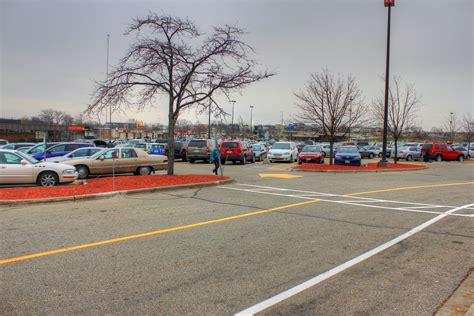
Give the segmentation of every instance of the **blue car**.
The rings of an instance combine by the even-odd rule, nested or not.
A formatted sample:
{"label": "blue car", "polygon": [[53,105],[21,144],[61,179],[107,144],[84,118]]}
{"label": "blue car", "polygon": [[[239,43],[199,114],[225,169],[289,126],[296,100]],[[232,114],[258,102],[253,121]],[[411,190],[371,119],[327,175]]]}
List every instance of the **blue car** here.
{"label": "blue car", "polygon": [[338,165],[350,165],[361,166],[361,156],[356,146],[341,146],[337,151],[335,155],[335,164]]}
{"label": "blue car", "polygon": [[94,144],[88,143],[58,143],[46,149],[46,151],[38,152],[32,155],[32,157],[38,160],[41,160],[53,157],[58,157],[63,156],[76,149],[86,147],[94,147]]}

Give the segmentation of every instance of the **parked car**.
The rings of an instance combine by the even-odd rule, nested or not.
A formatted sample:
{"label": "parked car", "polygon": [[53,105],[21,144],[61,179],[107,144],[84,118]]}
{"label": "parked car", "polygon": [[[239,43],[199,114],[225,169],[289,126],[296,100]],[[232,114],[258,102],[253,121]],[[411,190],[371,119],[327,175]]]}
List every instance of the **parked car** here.
{"label": "parked car", "polygon": [[361,156],[356,146],[343,146],[338,149],[338,150],[335,155],[335,164],[338,165],[353,165],[360,166],[361,164]]}
{"label": "parked car", "polygon": [[201,160],[205,162],[209,162],[211,150],[214,148],[214,143],[212,140],[198,139],[194,139],[189,142],[186,150],[187,154],[187,159],[190,163],[194,163],[197,160]]}
{"label": "parked car", "polygon": [[112,144],[112,141],[108,142],[103,140],[93,139],[77,139],[79,140],[75,140],[75,142],[84,143],[90,143],[94,145],[95,147],[106,148],[110,148]]}
{"label": "parked car", "polygon": [[25,154],[27,154],[31,156],[37,153],[40,153],[45,151],[45,147],[47,149],[57,144],[56,142],[49,142],[45,144],[43,143],[39,143],[35,145],[26,151]]}
{"label": "parked car", "polygon": [[[174,159],[182,159],[183,162],[187,161],[186,148],[186,142],[182,141],[175,141],[174,144]],[[168,151],[168,146],[167,149]]]}
{"label": "parked car", "polygon": [[79,148],[88,147],[93,147],[95,146],[91,143],[76,143],[73,142],[69,143],[62,143],[56,144],[48,148],[44,151],[36,153],[32,155],[34,159],[40,160],[55,157],[63,156],[70,152]]}
{"label": "parked car", "polygon": [[378,152],[375,150],[370,146],[365,146],[363,147],[358,147],[358,150],[361,156],[361,158],[367,158],[372,159],[377,156]]}
{"label": "parked car", "polygon": [[24,184],[35,183],[42,186],[50,186],[57,185],[61,183],[67,183],[72,182],[77,179],[78,174],[75,168],[68,165],[45,162],[41,162],[23,153],[17,151],[0,149],[0,184]]}
{"label": "parked car", "polygon": [[295,143],[293,142],[275,142],[273,145],[271,150],[269,150],[268,155],[269,162],[278,161],[296,162],[298,157],[298,150]]}
{"label": "parked car", "polygon": [[0,145],[3,145],[8,144],[8,141],[3,139],[0,139]]}
{"label": "parked car", "polygon": [[0,149],[3,149],[16,150],[23,147],[29,146],[33,146],[36,144],[34,143],[29,143],[24,142],[20,143],[11,143],[1,146]]}
{"label": "parked car", "polygon": [[152,155],[166,155],[167,153],[167,144],[165,143],[148,143],[147,142],[145,151],[149,154]]}
{"label": "parked car", "polygon": [[74,166],[78,173],[78,177],[82,179],[86,178],[90,175],[129,173],[134,173],[138,175],[148,175],[158,170],[165,170],[167,167],[167,157],[162,155],[148,155],[144,150],[135,148],[115,148],[111,149],[104,149],[88,158],[67,160],[62,163]]}
{"label": "parked car", "polygon": [[22,152],[22,153],[26,153],[29,149],[33,147],[34,146],[24,146],[26,147],[21,147],[15,150]]}
{"label": "parked car", "polygon": [[453,146],[451,147],[455,150],[461,151],[466,159],[470,159],[472,154],[472,149],[474,148],[470,148],[468,152],[468,148],[463,146]]}
{"label": "parked car", "polygon": [[66,160],[81,158],[87,158],[98,152],[103,150],[103,148],[93,147],[83,147],[70,152],[64,156],[60,156],[48,158],[45,160],[48,162],[53,162],[57,163],[62,162]]}
{"label": "parked car", "polygon": [[449,146],[445,143],[424,143],[421,149],[421,155],[424,160],[431,160],[433,159],[437,161],[449,160],[453,160],[464,161],[465,156],[462,152],[454,149]]}
{"label": "parked car", "polygon": [[316,163],[323,164],[324,162],[325,155],[323,150],[321,146],[313,145],[306,145],[299,154],[298,157],[298,162],[299,164],[306,163]]}
{"label": "parked car", "polygon": [[232,161],[232,163],[241,162],[239,163],[244,164],[247,162],[255,162],[255,157],[253,153],[252,149],[246,142],[242,141],[224,141],[221,145],[220,150],[221,160],[223,164],[228,161]]}
{"label": "parked car", "polygon": [[420,160],[421,158],[421,149],[416,146],[404,146],[406,147],[402,147],[399,152],[397,158],[400,159],[404,159],[407,161]]}
{"label": "parked car", "polygon": [[252,150],[256,160],[261,161],[265,160],[267,156],[267,149],[265,145],[263,144],[256,144],[252,145]]}

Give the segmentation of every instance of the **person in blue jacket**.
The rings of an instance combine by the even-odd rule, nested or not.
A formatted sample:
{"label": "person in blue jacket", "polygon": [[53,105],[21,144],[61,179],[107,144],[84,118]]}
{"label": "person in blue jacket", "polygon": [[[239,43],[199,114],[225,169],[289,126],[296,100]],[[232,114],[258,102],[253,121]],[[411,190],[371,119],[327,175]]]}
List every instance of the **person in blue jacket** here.
{"label": "person in blue jacket", "polygon": [[212,172],[216,175],[218,175],[219,163],[220,158],[220,154],[219,150],[217,146],[215,146],[212,150],[210,156],[210,161],[214,163],[214,168]]}

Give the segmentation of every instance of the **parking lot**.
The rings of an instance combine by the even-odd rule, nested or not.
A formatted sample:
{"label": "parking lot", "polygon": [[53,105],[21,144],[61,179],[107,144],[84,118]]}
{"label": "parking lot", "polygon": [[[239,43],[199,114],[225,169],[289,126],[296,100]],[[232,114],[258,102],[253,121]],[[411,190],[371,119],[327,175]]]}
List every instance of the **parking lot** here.
{"label": "parking lot", "polygon": [[[402,314],[431,315],[452,292],[474,264],[474,176],[472,163],[443,162],[430,164],[428,170],[382,173],[351,173],[347,174],[288,172],[291,163],[226,165],[223,173],[236,181],[225,186],[125,196],[109,199],[69,203],[0,208],[2,244],[0,257],[2,288],[0,308],[4,313],[35,314],[212,314],[258,313],[294,315],[363,314]],[[181,162],[176,165],[177,173],[211,173],[211,164]]]}

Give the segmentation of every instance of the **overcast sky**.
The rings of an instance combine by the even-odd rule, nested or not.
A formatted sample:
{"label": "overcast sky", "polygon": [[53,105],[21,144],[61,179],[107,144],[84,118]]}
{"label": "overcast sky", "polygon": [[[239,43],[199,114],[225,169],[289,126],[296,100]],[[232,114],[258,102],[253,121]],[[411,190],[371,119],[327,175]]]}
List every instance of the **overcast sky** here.
{"label": "overcast sky", "polygon": [[[311,73],[327,68],[334,73],[351,74],[356,78],[367,102],[374,100],[382,93],[385,57],[387,9],[383,5],[383,0],[306,0],[266,1],[262,0],[162,1],[69,1],[65,0],[21,1],[0,0],[0,117],[18,117],[37,114],[41,109],[53,108],[67,111],[73,115],[83,111],[91,99],[95,81],[102,80],[106,72],[106,34],[110,33],[110,64],[114,65],[124,54],[133,37],[122,35],[131,18],[153,12],[188,17],[206,32],[212,25],[237,24],[250,32],[244,39],[257,50],[256,59],[269,69],[277,72],[276,76],[247,88],[240,94],[235,94],[236,120],[240,117],[246,121],[250,118],[250,105],[254,106],[254,124],[272,124],[280,122],[282,112],[286,121],[294,112],[295,97],[293,93],[301,90]],[[474,114],[473,85],[474,60],[473,21],[474,11],[473,0],[396,0],[396,5],[392,10],[392,32],[391,73],[415,85],[422,100],[419,123],[426,129],[442,125],[451,111],[461,115],[468,112]],[[158,100],[155,108],[139,113],[135,111],[114,115],[113,121],[124,121],[128,118],[141,119],[148,123],[157,122],[166,123],[166,109],[164,103]],[[193,112],[185,114],[186,118],[206,122],[206,116],[197,118]],[[230,112],[231,106],[222,98],[218,100]]]}

